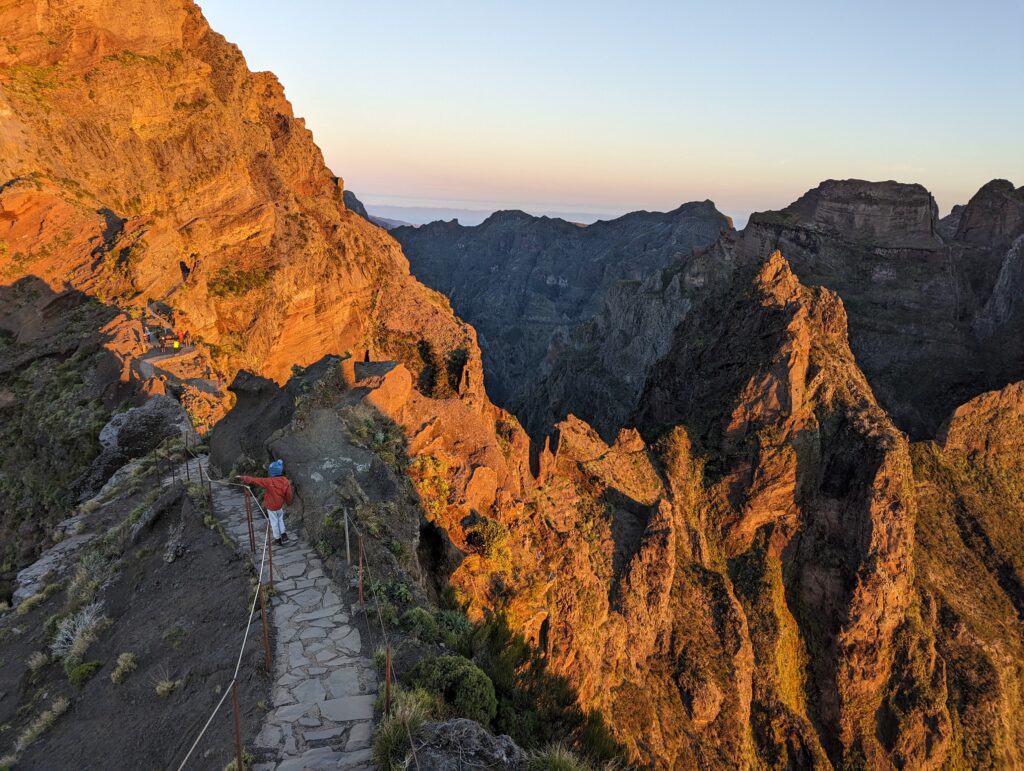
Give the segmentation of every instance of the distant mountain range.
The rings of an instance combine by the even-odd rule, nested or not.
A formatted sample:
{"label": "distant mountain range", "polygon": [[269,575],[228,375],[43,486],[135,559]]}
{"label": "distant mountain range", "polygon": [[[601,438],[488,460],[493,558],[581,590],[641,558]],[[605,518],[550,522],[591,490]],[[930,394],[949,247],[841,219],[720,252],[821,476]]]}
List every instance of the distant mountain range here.
{"label": "distant mountain range", "polygon": [[[504,207],[488,208],[469,208],[434,206],[414,206],[383,204],[361,204],[368,212],[368,216],[373,220],[398,223],[397,225],[410,225],[417,226],[439,221],[448,221],[457,220],[461,225],[468,226],[479,225],[495,212],[503,210]],[[579,224],[591,224],[598,221],[614,219],[621,215],[602,212],[567,211],[552,209],[540,209],[530,212],[535,216],[539,216],[562,219]],[[354,197],[350,191],[346,191],[346,203],[350,200],[348,196]]]}

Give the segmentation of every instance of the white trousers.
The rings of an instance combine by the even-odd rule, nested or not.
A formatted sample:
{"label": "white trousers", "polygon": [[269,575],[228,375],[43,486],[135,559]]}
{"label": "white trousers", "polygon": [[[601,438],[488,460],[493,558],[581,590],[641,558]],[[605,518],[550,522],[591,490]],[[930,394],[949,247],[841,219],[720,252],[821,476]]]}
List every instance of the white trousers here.
{"label": "white trousers", "polygon": [[277,510],[272,510],[268,511],[272,532],[273,538],[277,539],[286,532],[284,520],[284,508]]}

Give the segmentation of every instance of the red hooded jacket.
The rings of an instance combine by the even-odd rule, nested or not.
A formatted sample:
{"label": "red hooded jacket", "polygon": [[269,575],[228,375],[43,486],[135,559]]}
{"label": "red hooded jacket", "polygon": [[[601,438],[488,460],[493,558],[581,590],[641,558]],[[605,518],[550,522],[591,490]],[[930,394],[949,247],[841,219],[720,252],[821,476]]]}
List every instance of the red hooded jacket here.
{"label": "red hooded jacket", "polygon": [[293,498],[293,489],[289,480],[283,476],[262,478],[246,476],[240,476],[239,479],[246,484],[252,484],[262,487],[265,491],[264,504],[267,510],[272,511],[280,510],[286,505],[291,505]]}

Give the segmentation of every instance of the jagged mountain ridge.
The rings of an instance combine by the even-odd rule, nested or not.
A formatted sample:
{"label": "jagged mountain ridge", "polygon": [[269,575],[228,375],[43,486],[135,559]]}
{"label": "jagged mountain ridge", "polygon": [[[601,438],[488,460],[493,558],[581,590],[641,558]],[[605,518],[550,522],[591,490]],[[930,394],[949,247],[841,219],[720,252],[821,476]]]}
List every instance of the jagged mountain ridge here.
{"label": "jagged mountain ridge", "polygon": [[555,341],[600,310],[604,295],[619,281],[640,281],[683,256],[712,243],[721,232],[731,230],[731,221],[708,201],[687,203],[670,212],[638,212],[584,226],[556,218],[532,216],[520,211],[496,211],[480,225],[465,228],[456,221],[393,229],[417,278],[448,297],[457,313],[473,323],[480,337],[489,392],[497,403],[521,415],[525,401],[545,376],[547,351]]}
{"label": "jagged mountain ridge", "polygon": [[[1024,228],[1024,191],[1003,180],[986,184],[960,211],[940,222],[934,200],[922,186],[849,180],[825,182],[782,211],[754,214],[741,234],[725,236],[706,253],[684,257],[639,285],[620,284],[607,294],[602,311],[551,349],[549,372],[518,415],[533,433],[570,412],[589,420],[605,434],[612,436],[638,402],[647,370],[667,351],[666,340],[695,303],[719,301],[715,289],[739,265],[751,265],[776,248],[783,252],[802,281],[837,290],[849,313],[851,346],[879,400],[901,428],[916,437],[933,437],[946,416],[961,402],[1024,375],[1024,358],[1021,351],[1020,258]],[[642,339],[646,355],[629,352]]]}

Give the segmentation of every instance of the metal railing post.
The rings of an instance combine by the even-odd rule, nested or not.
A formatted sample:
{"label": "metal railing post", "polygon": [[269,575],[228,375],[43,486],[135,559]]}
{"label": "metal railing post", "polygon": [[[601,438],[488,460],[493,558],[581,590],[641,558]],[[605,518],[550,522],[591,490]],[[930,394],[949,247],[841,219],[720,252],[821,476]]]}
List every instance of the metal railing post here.
{"label": "metal railing post", "polygon": [[263,633],[264,653],[266,669],[268,673],[272,673],[272,661],[269,640],[269,635],[264,585],[261,583],[259,587],[259,596],[261,609]]}
{"label": "metal railing post", "polygon": [[237,685],[237,681],[232,681],[232,696],[234,716],[235,741],[236,763],[236,767],[238,771],[244,771],[241,735],[240,716],[240,709],[238,700]]}
{"label": "metal railing post", "polygon": [[255,551],[255,544],[254,527],[252,511],[252,504],[247,488],[243,494],[245,503],[246,515],[251,553],[254,555]]}

